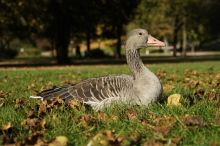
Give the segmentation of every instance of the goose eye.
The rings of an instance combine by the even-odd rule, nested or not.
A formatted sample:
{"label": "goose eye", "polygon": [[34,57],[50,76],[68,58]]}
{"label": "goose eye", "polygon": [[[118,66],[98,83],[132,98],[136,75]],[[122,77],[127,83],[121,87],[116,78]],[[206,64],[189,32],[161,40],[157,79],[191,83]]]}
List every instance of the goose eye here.
{"label": "goose eye", "polygon": [[139,33],[139,35],[142,35],[142,33]]}

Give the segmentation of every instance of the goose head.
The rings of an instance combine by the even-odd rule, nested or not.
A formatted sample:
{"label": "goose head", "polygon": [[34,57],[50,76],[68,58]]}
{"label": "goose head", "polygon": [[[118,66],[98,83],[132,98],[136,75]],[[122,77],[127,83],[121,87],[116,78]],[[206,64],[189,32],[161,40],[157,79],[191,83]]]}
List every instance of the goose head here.
{"label": "goose head", "polygon": [[[125,43],[126,48],[133,49],[139,49],[149,47],[164,47],[165,45],[165,43],[158,40],[149,34],[147,30],[143,29],[133,29],[127,36]],[[128,47],[129,46],[131,47]]]}

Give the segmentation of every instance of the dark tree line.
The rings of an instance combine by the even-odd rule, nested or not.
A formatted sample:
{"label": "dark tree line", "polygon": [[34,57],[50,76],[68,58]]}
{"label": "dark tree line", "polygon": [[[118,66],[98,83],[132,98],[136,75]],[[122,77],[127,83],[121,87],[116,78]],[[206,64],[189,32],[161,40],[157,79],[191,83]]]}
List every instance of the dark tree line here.
{"label": "dark tree line", "polygon": [[99,37],[106,38],[117,38],[117,56],[120,57],[121,40],[121,36],[123,33],[124,27],[133,17],[135,13],[134,12],[138,5],[141,0],[126,1],[128,0],[115,0],[111,1],[105,0],[92,0],[88,1],[84,0],[36,0],[30,1],[14,0],[10,0],[4,1],[4,0],[0,2],[0,9],[1,13],[0,18],[1,23],[0,28],[0,48],[5,49],[12,39],[16,37],[20,39],[28,39],[35,47],[36,43],[35,40],[40,37],[44,37],[48,39],[55,48],[57,53],[57,59],[59,63],[64,63],[68,62],[68,46],[71,37],[76,37],[87,40],[87,50],[90,51],[90,39],[98,37],[96,31],[98,26],[102,28],[102,32]]}
{"label": "dark tree line", "polygon": [[[126,0],[46,0],[34,0],[30,1],[18,0],[0,0],[0,57],[2,51],[10,47],[10,42],[16,37],[22,40],[29,40],[33,46],[36,46],[36,39],[41,37],[49,40],[52,45],[56,50],[57,54],[57,59],[59,63],[64,63],[68,62],[68,52],[67,48],[71,38],[78,38],[86,40],[87,44],[87,51],[90,51],[90,39],[107,38],[117,38],[116,50],[117,57],[121,57],[120,51],[122,42],[121,41],[121,36],[125,34],[127,24],[132,24],[132,28],[137,27],[145,28],[158,37],[162,37],[167,36],[172,42],[174,46],[174,56],[176,56],[176,45],[179,40],[183,40],[183,51],[185,48],[187,40],[204,42],[218,38],[220,38],[220,17],[219,13],[220,1],[218,0],[154,0],[134,0],[130,1]],[[100,29],[99,33],[96,32]]]}
{"label": "dark tree line", "polygon": [[213,40],[220,38],[220,26],[219,28],[220,20],[219,10],[220,6],[220,1],[218,0],[159,0],[142,0],[138,8],[137,13],[135,16],[133,27],[141,26],[147,28],[152,33],[157,35],[162,38],[166,36],[174,46],[173,56],[176,56],[177,47],[176,46],[177,42],[181,40],[183,42],[182,45],[183,51],[182,55],[185,56],[186,46],[186,41],[195,42],[200,42],[201,45],[205,42]]}

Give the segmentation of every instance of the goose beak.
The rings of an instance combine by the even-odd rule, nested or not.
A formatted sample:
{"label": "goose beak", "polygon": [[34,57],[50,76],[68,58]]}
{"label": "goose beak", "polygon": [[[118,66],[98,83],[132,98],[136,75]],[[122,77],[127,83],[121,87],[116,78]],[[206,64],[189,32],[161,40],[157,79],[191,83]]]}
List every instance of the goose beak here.
{"label": "goose beak", "polygon": [[150,35],[148,35],[148,39],[147,46],[150,47],[165,47],[166,46],[164,42],[158,40]]}

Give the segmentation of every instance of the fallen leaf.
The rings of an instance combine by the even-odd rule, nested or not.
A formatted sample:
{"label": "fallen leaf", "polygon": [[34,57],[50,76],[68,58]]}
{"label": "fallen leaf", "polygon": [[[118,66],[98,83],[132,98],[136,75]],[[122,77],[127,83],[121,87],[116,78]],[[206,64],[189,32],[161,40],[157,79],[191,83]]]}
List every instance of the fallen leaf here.
{"label": "fallen leaf", "polygon": [[176,87],[173,85],[168,84],[164,84],[163,87],[163,91],[167,91],[165,92],[170,91]]}
{"label": "fallen leaf", "polygon": [[23,98],[18,98],[15,100],[15,104],[14,109],[17,110],[21,105],[21,104],[25,103],[25,99]]}
{"label": "fallen leaf", "polygon": [[89,144],[86,144],[92,146],[97,145],[104,146],[109,145],[110,140],[111,141],[115,141],[115,140],[111,131],[107,130],[105,130],[101,132],[96,135],[92,138],[93,139],[89,141]]}
{"label": "fallen leaf", "polygon": [[25,140],[25,144],[31,146],[41,146],[45,145],[45,142],[43,140],[43,136],[39,134],[35,133],[34,135],[26,138]]}
{"label": "fallen leaf", "polygon": [[39,118],[28,118],[24,120],[23,120],[21,124],[21,125],[25,125],[30,129],[38,129],[39,128],[40,120]]}
{"label": "fallen leaf", "polygon": [[0,107],[1,107],[5,104],[4,103],[5,102],[0,103]]}
{"label": "fallen leaf", "polygon": [[137,114],[134,110],[133,108],[131,109],[129,109],[125,111],[125,114],[129,120],[131,120],[138,119],[138,115]]}
{"label": "fallen leaf", "polygon": [[119,144],[120,143],[125,139],[125,136],[118,136],[116,140]]}
{"label": "fallen leaf", "polygon": [[155,127],[154,130],[155,132],[160,133],[164,136],[168,134],[170,131],[170,126],[161,126],[159,127]]}
{"label": "fallen leaf", "polygon": [[96,122],[96,119],[92,116],[94,115],[88,114],[84,114],[84,115],[79,117],[78,120],[83,126],[84,127],[88,126],[89,122],[94,122],[92,123]]}
{"label": "fallen leaf", "polygon": [[42,119],[40,123],[40,126],[44,129],[45,129],[46,121],[45,119]]}
{"label": "fallen leaf", "polygon": [[35,84],[31,83],[33,84],[28,85],[28,87],[26,88],[30,89],[35,87]]}
{"label": "fallen leaf", "polygon": [[164,145],[159,143],[155,140],[157,139],[152,139],[152,140],[145,142],[143,146],[162,146]]}
{"label": "fallen leaf", "polygon": [[199,116],[191,116],[187,114],[186,114],[184,118],[183,123],[186,125],[190,125],[195,126],[193,125],[203,126],[204,124],[203,118],[202,118]]}
{"label": "fallen leaf", "polygon": [[0,90],[0,98],[3,99],[4,99],[4,98],[7,93],[2,90]]}
{"label": "fallen leaf", "polygon": [[68,144],[68,138],[64,136],[58,136],[54,139],[56,140],[54,140],[47,145],[49,146],[67,146]]}
{"label": "fallen leaf", "polygon": [[180,106],[181,104],[180,100],[181,98],[181,94],[174,94],[170,95],[167,99],[167,106]]}
{"label": "fallen leaf", "polygon": [[99,112],[97,117],[99,121],[105,121],[107,124],[109,122],[109,118],[107,114],[102,112]]}
{"label": "fallen leaf", "polygon": [[164,78],[166,76],[166,72],[163,70],[157,70],[157,73],[156,74],[160,80],[161,79]]}
{"label": "fallen leaf", "polygon": [[212,141],[210,144],[210,146],[220,146],[220,144],[217,142],[216,141]]}
{"label": "fallen leaf", "polygon": [[183,139],[181,138],[163,138],[157,139],[159,138],[153,138],[152,140],[145,142],[143,146],[159,146],[170,145],[168,146],[172,145],[170,146],[175,146]]}
{"label": "fallen leaf", "polygon": [[220,125],[220,117],[218,116],[217,115],[216,119],[215,119],[217,124]]}
{"label": "fallen leaf", "polygon": [[194,91],[194,95],[196,95],[200,97],[201,99],[203,97],[205,93],[205,89],[200,87],[199,87]]}
{"label": "fallen leaf", "polygon": [[173,117],[172,115],[170,115],[163,117],[159,117],[155,118],[155,122],[156,126],[173,126],[176,122],[176,121]]}
{"label": "fallen leaf", "polygon": [[70,100],[70,102],[69,100],[67,104],[73,109],[79,108],[80,106],[80,110],[86,111],[84,110],[86,110],[84,105],[80,102],[75,100]]}
{"label": "fallen leaf", "polygon": [[9,122],[7,123],[1,127],[1,130],[7,130],[12,127],[12,122]]}
{"label": "fallen leaf", "polygon": [[28,116],[27,114],[27,118],[31,118],[34,117],[35,113],[34,111],[29,111]]}
{"label": "fallen leaf", "polygon": [[116,121],[118,120],[118,116],[111,114],[111,120]]}
{"label": "fallen leaf", "polygon": [[46,114],[47,108],[47,101],[41,101],[40,105],[39,106],[38,112],[38,116],[42,114]]}
{"label": "fallen leaf", "polygon": [[216,93],[215,89],[212,89],[209,93],[208,91],[208,96],[210,100],[216,100],[217,98],[217,91]]}

